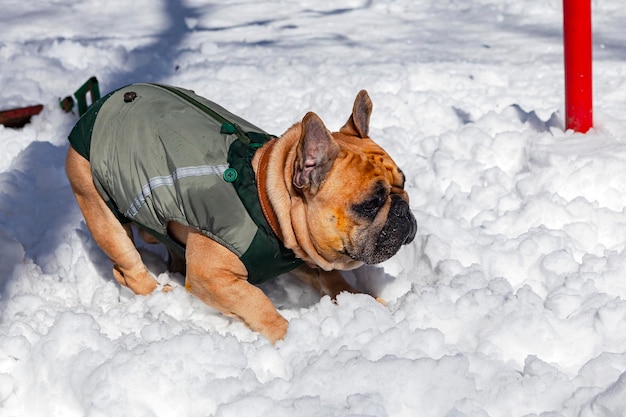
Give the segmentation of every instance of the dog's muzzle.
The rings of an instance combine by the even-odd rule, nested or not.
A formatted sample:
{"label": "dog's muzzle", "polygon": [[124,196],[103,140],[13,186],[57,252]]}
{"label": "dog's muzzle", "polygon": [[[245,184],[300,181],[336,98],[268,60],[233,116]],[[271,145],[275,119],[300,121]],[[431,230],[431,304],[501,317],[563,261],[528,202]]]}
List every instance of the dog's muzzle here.
{"label": "dog's muzzle", "polygon": [[390,258],[397,253],[402,245],[411,243],[415,238],[417,231],[417,223],[409,207],[409,204],[398,195],[392,195],[391,200],[391,206],[388,214],[387,221],[375,240],[364,248],[359,255],[353,257],[368,264],[375,264],[380,263]]}
{"label": "dog's muzzle", "polygon": [[394,216],[393,219],[398,219],[398,221],[406,232],[406,237],[402,243],[403,244],[410,244],[414,239],[417,232],[417,223],[409,207],[409,204],[404,200],[394,195],[392,198],[392,204],[389,217]]}
{"label": "dog's muzzle", "polygon": [[391,205],[386,224],[381,231],[378,240],[378,246],[383,247],[389,245],[400,247],[401,245],[410,243],[414,240],[417,230],[417,223],[411,211],[407,202],[397,195],[392,195],[391,200]]}

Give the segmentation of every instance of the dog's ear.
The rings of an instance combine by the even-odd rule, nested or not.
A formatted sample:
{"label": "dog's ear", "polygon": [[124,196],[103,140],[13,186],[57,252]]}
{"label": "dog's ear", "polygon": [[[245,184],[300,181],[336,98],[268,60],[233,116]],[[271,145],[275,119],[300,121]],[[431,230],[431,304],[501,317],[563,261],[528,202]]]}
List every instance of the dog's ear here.
{"label": "dog's ear", "polygon": [[373,108],[373,104],[366,90],[361,90],[357,95],[354,104],[352,114],[344,126],[340,130],[340,132],[345,134],[363,138],[368,137],[369,129],[370,116]]}
{"label": "dog's ear", "polygon": [[314,112],[308,112],[302,120],[302,133],[298,144],[293,177],[293,183],[296,188],[307,190],[313,194],[316,193],[332,167],[333,163],[340,151],[340,147],[335,141],[319,117]]}

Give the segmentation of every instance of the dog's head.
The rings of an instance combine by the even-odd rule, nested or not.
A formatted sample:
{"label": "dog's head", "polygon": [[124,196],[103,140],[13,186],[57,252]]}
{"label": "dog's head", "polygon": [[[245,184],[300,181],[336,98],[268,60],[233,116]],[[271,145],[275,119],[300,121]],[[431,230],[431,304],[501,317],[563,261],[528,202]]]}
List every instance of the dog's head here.
{"label": "dog's head", "polygon": [[316,114],[311,112],[304,117],[301,127],[301,136],[297,146],[292,182],[299,195],[305,201],[307,229],[310,240],[316,251],[336,269],[349,269],[364,264],[375,264],[387,260],[396,253],[402,245],[410,243],[416,235],[417,223],[409,207],[409,198],[404,188],[405,176],[388,154],[368,136],[372,102],[364,89],[357,95],[351,116],[339,132],[330,132]]}

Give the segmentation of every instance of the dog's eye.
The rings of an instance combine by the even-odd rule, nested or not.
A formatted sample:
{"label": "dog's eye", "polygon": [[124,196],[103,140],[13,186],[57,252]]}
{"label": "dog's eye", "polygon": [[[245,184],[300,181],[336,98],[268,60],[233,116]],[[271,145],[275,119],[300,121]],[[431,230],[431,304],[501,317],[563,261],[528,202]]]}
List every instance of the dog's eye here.
{"label": "dog's eye", "polygon": [[384,188],[380,187],[375,193],[375,194],[368,199],[360,203],[353,206],[353,211],[357,214],[363,217],[370,219],[374,219],[380,209],[385,203],[387,199],[387,194]]}
{"label": "dog's eye", "polygon": [[382,204],[382,199],[380,198],[375,198],[362,203],[360,208],[365,212],[368,213],[374,213],[378,211]]}

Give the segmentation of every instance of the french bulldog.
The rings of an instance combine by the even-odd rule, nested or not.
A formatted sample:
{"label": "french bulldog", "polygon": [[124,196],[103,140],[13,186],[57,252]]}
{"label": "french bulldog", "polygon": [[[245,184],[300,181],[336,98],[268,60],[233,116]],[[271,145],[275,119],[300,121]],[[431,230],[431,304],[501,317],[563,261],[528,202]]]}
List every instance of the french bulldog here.
{"label": "french bulldog", "polygon": [[66,173],[81,212],[96,243],[112,261],[115,281],[144,296],[158,289],[170,290],[169,284],[161,288],[145,266],[135,246],[131,225],[138,226],[138,234],[149,243],[164,242],[169,248],[171,268],[184,273],[186,289],[213,308],[241,320],[273,343],[285,337],[289,323],[255,284],[291,269],[293,274],[334,299],[341,291],[359,292],[345,281],[339,271],[386,261],[414,239],[418,226],[409,206],[404,175],[389,155],[368,136],[372,102],[366,90],[359,91],[347,122],[336,132],[329,131],[317,114],[309,112],[277,139],[190,90],[154,84],[133,84],[112,93],[95,103],[73,128],[66,160]]}

